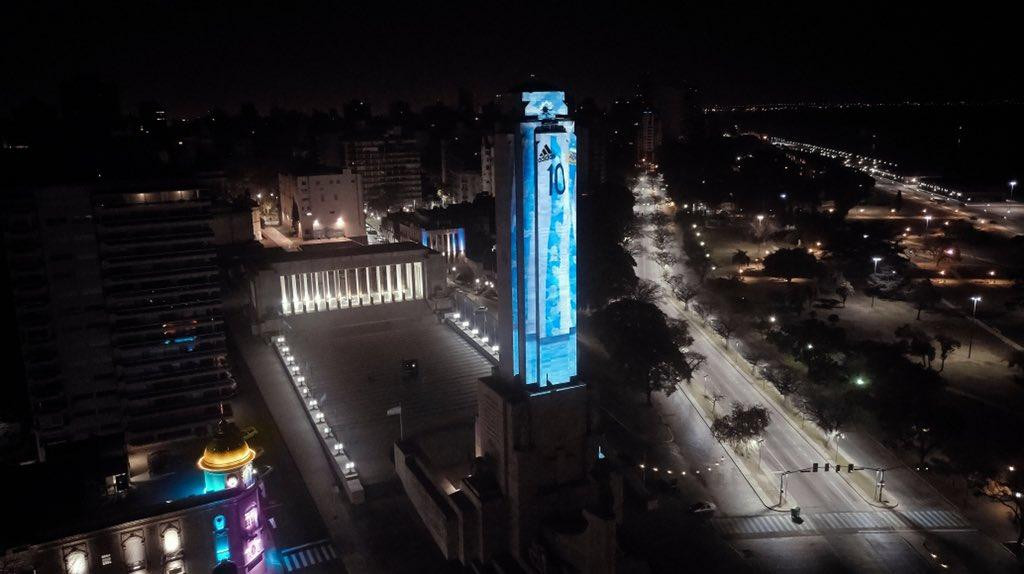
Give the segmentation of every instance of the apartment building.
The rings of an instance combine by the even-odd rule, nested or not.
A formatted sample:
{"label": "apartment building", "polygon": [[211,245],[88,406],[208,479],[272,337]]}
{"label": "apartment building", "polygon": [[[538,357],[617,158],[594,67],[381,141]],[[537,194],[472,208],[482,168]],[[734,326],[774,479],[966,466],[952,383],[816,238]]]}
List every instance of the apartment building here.
{"label": "apartment building", "polygon": [[127,446],[141,446],[205,435],[222,414],[231,413],[228,401],[236,389],[228,368],[219,283],[210,219],[210,201],[196,187],[158,186],[132,187],[64,186],[15,192],[7,205],[4,241],[28,390],[41,459],[49,446],[122,433]]}

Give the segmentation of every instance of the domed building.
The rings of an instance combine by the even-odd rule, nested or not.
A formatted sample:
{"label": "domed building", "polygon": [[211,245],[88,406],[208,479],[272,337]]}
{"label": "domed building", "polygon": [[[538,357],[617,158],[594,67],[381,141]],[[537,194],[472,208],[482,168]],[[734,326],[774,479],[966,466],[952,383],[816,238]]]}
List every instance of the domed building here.
{"label": "domed building", "polygon": [[213,492],[239,486],[247,487],[252,485],[254,479],[252,464],[256,454],[249,446],[237,426],[226,420],[220,420],[213,437],[206,447],[202,456],[196,464],[204,472],[205,482],[205,492]]}
{"label": "domed building", "polygon": [[[237,426],[221,419],[196,464],[203,475],[202,488],[197,472],[186,462],[188,470],[135,486],[119,498],[103,499],[103,512],[66,512],[37,538],[29,538],[10,556],[13,563],[40,574],[97,574],[109,572],[159,572],[163,574],[187,574],[203,572],[262,574],[281,570],[265,561],[267,549],[273,548],[273,534],[266,530],[262,509],[264,493],[254,463],[256,455]],[[197,451],[195,443],[188,445],[193,452]],[[62,508],[74,507],[69,501]]]}

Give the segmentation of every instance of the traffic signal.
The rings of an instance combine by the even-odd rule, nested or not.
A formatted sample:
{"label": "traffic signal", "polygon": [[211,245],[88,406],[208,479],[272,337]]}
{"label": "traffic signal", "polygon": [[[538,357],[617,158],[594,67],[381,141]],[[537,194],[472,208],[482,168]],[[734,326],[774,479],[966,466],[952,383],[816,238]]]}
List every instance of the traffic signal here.
{"label": "traffic signal", "polygon": [[854,465],[851,463],[847,465],[847,472],[849,473],[853,471],[854,469]]}
{"label": "traffic signal", "polygon": [[829,472],[831,467],[830,463],[825,463],[824,467],[824,471],[827,472]]}
{"label": "traffic signal", "polygon": [[837,462],[835,465],[835,470],[837,473],[841,472],[841,465]]}
{"label": "traffic signal", "polygon": [[818,472],[819,468],[819,463],[815,462],[812,466],[812,472]]}

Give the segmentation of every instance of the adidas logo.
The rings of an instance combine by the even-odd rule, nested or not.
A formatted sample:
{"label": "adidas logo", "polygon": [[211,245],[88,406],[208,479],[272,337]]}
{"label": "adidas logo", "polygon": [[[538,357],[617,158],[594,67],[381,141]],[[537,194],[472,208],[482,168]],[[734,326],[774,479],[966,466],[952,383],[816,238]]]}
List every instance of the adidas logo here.
{"label": "adidas logo", "polygon": [[538,161],[542,162],[551,160],[553,158],[553,154],[549,146],[546,143],[538,155]]}

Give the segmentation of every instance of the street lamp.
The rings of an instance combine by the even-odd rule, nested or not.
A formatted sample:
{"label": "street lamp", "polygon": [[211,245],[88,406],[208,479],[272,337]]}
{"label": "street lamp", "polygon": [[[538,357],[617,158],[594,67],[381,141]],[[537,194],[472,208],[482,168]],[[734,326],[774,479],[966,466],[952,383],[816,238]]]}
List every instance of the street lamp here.
{"label": "street lamp", "polygon": [[866,382],[862,377],[857,377],[859,378],[855,379],[855,384],[858,386],[863,386],[867,383]]}
{"label": "street lamp", "polygon": [[1017,180],[1012,180],[1008,182],[1008,183],[1010,190],[1010,199],[1012,199],[1013,195],[1014,189],[1018,183]]}
{"label": "street lamp", "polygon": [[933,216],[929,215],[925,215],[924,218],[926,221],[926,230],[927,230],[931,220]]}
{"label": "street lamp", "polygon": [[976,328],[975,321],[976,323],[976,312],[978,303],[982,300],[982,296],[971,296],[970,300],[973,302],[972,317],[972,325],[970,333],[969,344],[968,358],[971,358],[972,354],[974,333]]}
{"label": "street lamp", "polygon": [[882,258],[877,256],[875,256],[871,258],[873,262],[874,266],[874,268],[873,273],[877,273],[877,267],[878,263],[882,260]]}

